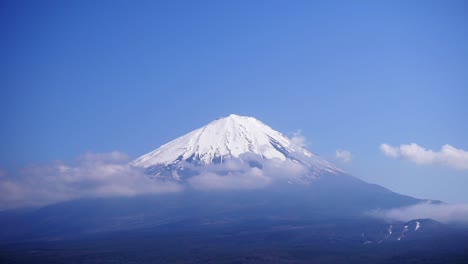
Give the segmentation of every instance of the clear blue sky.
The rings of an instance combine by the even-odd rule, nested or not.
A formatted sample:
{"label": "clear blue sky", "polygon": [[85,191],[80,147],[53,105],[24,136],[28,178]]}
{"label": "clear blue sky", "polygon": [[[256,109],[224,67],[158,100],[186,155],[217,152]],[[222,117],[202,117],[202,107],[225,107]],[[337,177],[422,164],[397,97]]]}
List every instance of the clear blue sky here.
{"label": "clear blue sky", "polygon": [[287,134],[300,129],[309,142],[310,150],[334,162],[335,149],[349,150],[353,156],[353,162],[338,165],[367,181],[380,184],[395,191],[424,198],[441,199],[450,202],[468,202],[468,172],[439,166],[422,166],[384,156],[379,149],[381,142],[396,146],[413,142],[437,151],[444,143],[468,151],[468,5],[466,1],[168,1],[21,1],[5,0],[0,3],[0,99],[0,168],[11,170],[28,164],[72,159],[85,151],[104,152],[119,150],[136,157],[216,118],[233,113],[252,116]]}

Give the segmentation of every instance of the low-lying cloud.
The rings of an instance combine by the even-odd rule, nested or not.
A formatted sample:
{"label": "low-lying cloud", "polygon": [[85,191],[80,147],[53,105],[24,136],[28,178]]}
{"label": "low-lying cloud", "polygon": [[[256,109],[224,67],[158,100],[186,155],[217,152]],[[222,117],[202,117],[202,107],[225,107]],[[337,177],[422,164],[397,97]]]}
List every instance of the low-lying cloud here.
{"label": "low-lying cloud", "polygon": [[382,218],[387,220],[408,221],[415,219],[424,219],[429,218],[440,222],[447,223],[457,223],[468,224],[468,204],[440,204],[426,203],[423,203],[410,206],[385,210],[379,210],[373,211],[369,213],[370,215],[378,218]]}
{"label": "low-lying cloud", "polygon": [[288,160],[263,160],[253,156],[243,157],[238,160],[229,160],[223,163],[197,169],[199,174],[188,179],[189,185],[198,190],[216,191],[235,190],[247,190],[263,188],[279,180],[290,179],[305,174],[307,170],[304,165]]}
{"label": "low-lying cloud", "polygon": [[412,161],[419,165],[440,165],[461,170],[468,170],[468,151],[456,148],[447,144],[442,146],[439,151],[435,151],[427,149],[416,144],[412,143],[413,144],[403,144],[398,147],[394,147],[387,144],[381,144],[380,149],[383,154],[389,157]]}
{"label": "low-lying cloud", "polygon": [[29,206],[37,206],[69,200],[90,197],[131,196],[142,194],[176,192],[182,190],[181,186],[172,182],[163,182],[151,179],[141,171],[128,165],[129,158],[126,154],[119,152],[110,153],[87,153],[83,155],[73,164],[58,161],[51,164],[30,166],[22,169],[12,175],[2,175],[0,179],[0,209],[6,209]]}
{"label": "low-lying cloud", "polygon": [[348,163],[352,161],[352,155],[350,151],[344,150],[336,150],[335,157],[337,159],[343,162]]}
{"label": "low-lying cloud", "polygon": [[130,165],[128,156],[120,152],[113,152],[109,153],[88,153],[81,155],[73,164],[60,161],[49,164],[25,167],[14,173],[8,174],[0,169],[0,210],[32,206],[39,206],[81,198],[124,196],[178,192],[187,187],[205,191],[247,190],[263,188],[276,181],[303,176],[307,173],[307,168],[302,164],[289,160],[265,160],[255,155],[246,155],[237,160],[228,160],[220,164],[205,167],[201,167],[185,164],[194,174],[185,181],[169,180],[164,181],[151,178],[141,170]]}
{"label": "low-lying cloud", "polygon": [[221,175],[214,173],[210,172],[199,175],[189,179],[188,181],[190,185],[197,189],[206,190],[233,190],[254,189],[263,188],[271,183],[271,178],[264,176],[262,171],[257,168],[253,168],[246,172],[232,172],[226,175]]}

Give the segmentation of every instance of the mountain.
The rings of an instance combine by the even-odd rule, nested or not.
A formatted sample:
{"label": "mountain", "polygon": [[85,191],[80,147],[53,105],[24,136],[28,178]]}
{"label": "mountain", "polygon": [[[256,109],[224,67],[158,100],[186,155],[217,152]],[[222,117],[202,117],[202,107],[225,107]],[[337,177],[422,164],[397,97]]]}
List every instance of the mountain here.
{"label": "mountain", "polygon": [[163,145],[155,150],[140,157],[132,162],[133,166],[144,168],[147,173],[155,177],[181,181],[181,175],[188,175],[184,170],[188,168],[209,166],[215,164],[222,164],[234,160],[246,162],[252,165],[262,167],[265,162],[271,161],[282,162],[289,161],[307,168],[306,176],[311,180],[325,174],[338,174],[343,172],[331,164],[315,155],[286,136],[252,117],[242,116],[232,114],[227,117],[218,119],[200,128],[190,132]]}
{"label": "mountain", "polygon": [[[269,189],[274,189],[282,193],[297,204],[302,204],[309,209],[318,205],[331,207],[317,211],[333,210],[344,215],[348,213],[359,214],[366,210],[396,207],[414,204],[423,201],[414,198],[398,194],[378,185],[367,183],[342,171],[330,163],[314,154],[290,138],[252,117],[232,115],[215,120],[204,126],[175,139],[144,155],[131,162],[132,166],[141,168],[151,177],[183,183],[190,182],[195,177],[215,172],[220,177],[210,180],[230,178],[231,184],[235,184],[236,178],[242,180],[249,176],[252,168],[258,168],[271,182]],[[255,198],[267,200],[268,192],[262,192],[264,197]]]}
{"label": "mountain", "polygon": [[[178,193],[118,198],[106,198],[86,199],[55,204],[27,212],[24,220],[18,222],[16,217],[4,218],[9,225],[21,231],[22,237],[27,230],[42,237],[50,235],[51,231],[47,226],[54,226],[54,236],[70,235],[91,232],[104,232],[152,227],[174,221],[199,221],[200,219],[214,221],[242,222],[246,219],[298,219],[310,221],[322,221],[326,219],[366,217],[367,211],[412,205],[424,201],[415,198],[395,193],[381,186],[367,183],[348,174],[322,159],[288,137],[252,117],[231,115],[219,119],[163,145],[155,150],[132,161],[131,166],[144,170],[150,178],[154,178],[155,185],[162,181],[171,181],[183,186],[184,190]],[[11,234],[10,229],[5,232]]]}
{"label": "mountain", "polygon": [[[391,221],[370,217],[370,211],[413,205],[425,201],[393,192],[379,185],[367,183],[343,171],[309,151],[295,141],[252,117],[231,115],[219,119],[163,145],[155,150],[136,159],[130,163],[140,173],[142,169],[156,184],[166,181],[182,186],[181,192],[127,197],[103,197],[67,201],[38,208],[0,212],[0,263],[247,263],[429,263],[467,263],[468,231],[451,227],[428,219],[415,219],[409,222]],[[200,188],[199,182],[209,185],[209,189]],[[257,179],[263,180],[261,185],[254,184]]]}

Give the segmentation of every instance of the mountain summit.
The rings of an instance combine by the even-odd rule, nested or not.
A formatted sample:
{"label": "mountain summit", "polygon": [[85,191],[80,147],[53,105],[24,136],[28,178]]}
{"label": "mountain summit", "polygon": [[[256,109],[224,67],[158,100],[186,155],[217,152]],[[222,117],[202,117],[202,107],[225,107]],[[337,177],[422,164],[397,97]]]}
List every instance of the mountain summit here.
{"label": "mountain summit", "polygon": [[132,162],[133,166],[144,168],[148,174],[156,176],[167,176],[171,175],[178,179],[174,172],[179,171],[189,164],[194,166],[201,167],[213,164],[221,164],[229,160],[255,161],[260,164],[264,161],[291,161],[309,168],[316,176],[323,173],[340,173],[341,171],[326,161],[320,158],[301,146],[296,145],[290,138],[275,130],[253,117],[241,116],[232,114],[227,117],[218,119],[181,137],[177,138],[142,156]]}

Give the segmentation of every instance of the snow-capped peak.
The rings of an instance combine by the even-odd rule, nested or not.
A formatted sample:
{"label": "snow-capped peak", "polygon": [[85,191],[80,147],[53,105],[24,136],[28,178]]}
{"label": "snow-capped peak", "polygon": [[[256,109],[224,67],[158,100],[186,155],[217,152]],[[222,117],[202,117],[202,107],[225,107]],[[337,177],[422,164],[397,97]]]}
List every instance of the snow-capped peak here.
{"label": "snow-capped peak", "polygon": [[184,160],[202,166],[214,163],[222,163],[225,159],[238,158],[245,154],[252,154],[257,155],[263,159],[273,160],[274,159],[280,160],[293,159],[310,166],[318,167],[331,172],[335,172],[340,171],[332,165],[313,154],[304,148],[295,145],[292,140],[279,132],[274,130],[260,121],[252,117],[242,116],[232,114],[227,117],[218,119],[204,126],[165,144],[153,151],[140,157],[131,163],[138,167],[147,168],[173,165]]}

